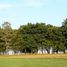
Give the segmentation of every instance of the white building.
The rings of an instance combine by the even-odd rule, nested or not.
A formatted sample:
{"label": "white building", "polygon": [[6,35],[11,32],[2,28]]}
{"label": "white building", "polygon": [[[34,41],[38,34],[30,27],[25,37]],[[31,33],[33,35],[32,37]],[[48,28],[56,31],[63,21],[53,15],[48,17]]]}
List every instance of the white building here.
{"label": "white building", "polygon": [[53,48],[51,46],[50,50],[50,54],[54,53],[53,52]]}
{"label": "white building", "polygon": [[66,48],[65,53],[67,53],[67,49]]}
{"label": "white building", "polygon": [[9,55],[14,55],[16,53],[12,50],[10,49],[6,51],[6,54]]}
{"label": "white building", "polygon": [[48,53],[46,49],[42,49],[41,46],[39,49],[38,47],[38,52],[36,53],[41,54],[44,53],[42,54],[47,54]]}
{"label": "white building", "polygon": [[65,52],[62,51],[58,51],[58,54],[63,54]]}
{"label": "white building", "polygon": [[[44,53],[42,54],[48,54],[48,51],[46,49],[42,49],[41,46],[39,49],[38,47],[38,52],[36,53],[40,54]],[[49,50],[49,53],[52,54],[53,52],[52,46]]]}

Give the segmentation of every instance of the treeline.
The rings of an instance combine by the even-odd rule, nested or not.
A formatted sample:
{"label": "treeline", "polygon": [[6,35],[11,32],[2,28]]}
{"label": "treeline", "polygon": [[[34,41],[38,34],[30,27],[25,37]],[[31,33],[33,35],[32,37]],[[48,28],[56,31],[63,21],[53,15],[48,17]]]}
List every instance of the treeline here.
{"label": "treeline", "polygon": [[0,52],[4,53],[5,52],[9,50],[10,49],[14,50],[15,52],[18,51],[22,52],[23,53],[37,53],[38,49],[38,48],[42,48],[43,49],[41,50],[46,49],[49,54],[49,50],[52,46],[53,52],[59,53],[57,52],[59,51],[63,51],[65,53],[66,48],[67,50],[67,19],[65,19],[64,22],[63,22],[61,27],[57,27],[49,24],[47,25],[44,23],[37,23],[35,24],[29,23],[26,25],[21,25],[19,29],[17,30],[18,29],[13,29],[11,28],[11,24],[9,22],[5,22],[3,23],[1,28],[0,29]]}

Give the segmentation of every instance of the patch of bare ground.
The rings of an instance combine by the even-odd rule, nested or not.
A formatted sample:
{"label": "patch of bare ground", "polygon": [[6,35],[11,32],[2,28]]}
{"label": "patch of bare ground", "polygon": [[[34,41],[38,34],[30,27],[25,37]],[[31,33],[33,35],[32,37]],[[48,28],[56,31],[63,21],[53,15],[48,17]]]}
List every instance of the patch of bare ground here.
{"label": "patch of bare ground", "polygon": [[23,54],[21,55],[0,55],[0,58],[67,58],[67,54]]}

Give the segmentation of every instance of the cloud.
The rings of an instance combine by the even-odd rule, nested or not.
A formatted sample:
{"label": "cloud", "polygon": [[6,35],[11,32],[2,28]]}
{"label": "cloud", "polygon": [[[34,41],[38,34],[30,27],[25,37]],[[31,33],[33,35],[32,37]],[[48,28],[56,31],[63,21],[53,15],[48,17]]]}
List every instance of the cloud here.
{"label": "cloud", "polygon": [[43,0],[25,0],[26,5],[25,3],[25,5],[28,7],[41,7],[43,4]]}
{"label": "cloud", "polygon": [[17,2],[19,3],[15,2],[15,4],[13,4],[7,3],[9,4],[6,3],[2,4],[1,2],[0,4],[0,10],[3,9],[13,8],[26,7],[41,7],[45,4],[43,3],[47,0],[25,0],[21,1],[21,0]]}
{"label": "cloud", "polygon": [[0,4],[0,9],[7,9],[13,7],[13,5],[9,4]]}

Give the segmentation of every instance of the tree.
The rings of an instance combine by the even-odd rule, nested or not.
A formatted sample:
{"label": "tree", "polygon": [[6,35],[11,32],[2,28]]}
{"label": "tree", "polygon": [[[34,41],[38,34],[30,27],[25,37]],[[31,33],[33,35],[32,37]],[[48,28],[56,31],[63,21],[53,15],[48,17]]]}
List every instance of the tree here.
{"label": "tree", "polygon": [[61,28],[59,27],[55,27],[53,30],[53,40],[54,46],[53,44],[54,51],[58,53],[58,51],[64,51],[65,47],[64,49],[64,38],[62,34]]}
{"label": "tree", "polygon": [[2,29],[4,29],[8,30],[12,29],[11,26],[12,25],[8,22],[4,22],[2,25]]}
{"label": "tree", "polygon": [[67,48],[67,18],[66,18],[63,23],[61,27],[61,30],[63,35],[65,39],[64,43],[66,50]]}
{"label": "tree", "polygon": [[21,27],[17,30],[18,29],[13,29],[11,28],[11,24],[9,22],[5,22],[2,24],[2,28],[0,28],[0,52],[4,52],[9,49],[13,49],[15,51],[19,51],[27,53],[34,53],[38,51],[38,48],[42,48],[42,52],[43,54],[43,50],[46,49],[48,53],[50,52],[50,48],[52,47],[54,52],[57,52],[58,54],[58,51],[65,51],[63,50],[67,49],[67,19],[65,20],[64,21],[61,27],[59,27],[53,26],[49,24],[47,25],[44,23],[37,23],[35,24],[29,23],[26,25],[19,26]]}
{"label": "tree", "polygon": [[1,28],[0,30],[0,53],[4,53],[6,49],[5,42],[3,38],[3,32]]}
{"label": "tree", "polygon": [[3,34],[2,39],[5,41],[6,51],[9,49],[11,49],[10,44],[11,46],[11,40],[13,36],[13,31],[11,27],[11,24],[8,22],[4,22],[2,25],[2,30]]}
{"label": "tree", "polygon": [[18,51],[22,51],[24,47],[23,42],[23,38],[19,31],[20,30],[14,30],[13,35],[11,42],[12,42],[11,47],[15,52]]}

